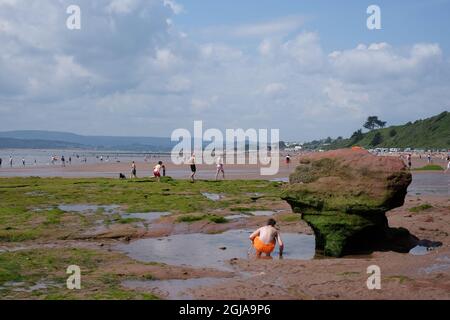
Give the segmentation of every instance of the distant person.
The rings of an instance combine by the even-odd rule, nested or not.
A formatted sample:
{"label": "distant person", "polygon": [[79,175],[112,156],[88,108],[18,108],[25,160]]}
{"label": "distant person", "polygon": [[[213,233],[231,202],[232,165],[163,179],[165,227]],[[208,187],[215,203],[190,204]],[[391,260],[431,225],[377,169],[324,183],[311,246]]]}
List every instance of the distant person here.
{"label": "distant person", "polygon": [[225,179],[225,175],[224,168],[223,158],[220,156],[219,155],[216,159],[216,175],[215,179],[217,182],[219,174],[222,173],[222,178]]}
{"label": "distant person", "polygon": [[34,160],[34,164],[36,167],[37,163],[37,160],[35,158]]}
{"label": "distant person", "polygon": [[291,158],[289,154],[286,156],[286,164],[289,168],[290,161],[291,163]]}
{"label": "distant person", "polygon": [[447,163],[448,161],[447,166],[447,167],[445,171],[445,173],[446,173],[450,171],[450,157],[447,157]]}
{"label": "distant person", "polygon": [[61,160],[62,166],[65,167],[65,157],[63,156],[62,155]]}
{"label": "distant person", "polygon": [[137,174],[136,176],[137,171],[136,169],[136,165],[134,161],[132,161],[131,170],[132,168],[131,173],[131,178],[137,178]]}
{"label": "distant person", "polygon": [[195,175],[197,170],[196,166],[195,155],[193,152],[192,154],[189,160],[188,159],[188,163],[190,166],[191,174],[190,176],[191,182],[195,182]]}
{"label": "distant person", "polygon": [[280,257],[282,257],[284,246],[282,241],[280,232],[275,228],[276,221],[272,218],[267,221],[267,225],[258,229],[250,235],[249,239],[252,241],[253,246],[255,249],[257,258],[260,258],[263,252],[267,257],[270,257],[275,248],[277,240],[279,247],[279,253]]}
{"label": "distant person", "polygon": [[12,156],[10,156],[9,161],[10,167],[13,167],[13,160]]}
{"label": "distant person", "polygon": [[69,165],[71,165],[72,159],[70,156],[68,160],[69,161]]}
{"label": "distant person", "polygon": [[26,163],[24,158],[22,158],[22,164],[25,168]]}
{"label": "distant person", "polygon": [[427,156],[427,160],[430,165],[432,163],[432,159],[431,154],[428,154]]}
{"label": "distant person", "polygon": [[411,169],[412,163],[412,158],[411,154],[408,154],[407,156],[408,168]]}
{"label": "distant person", "polygon": [[100,156],[100,161],[103,162],[103,156]]}
{"label": "distant person", "polygon": [[2,165],[2,158],[0,158],[0,168]]}
{"label": "distant person", "polygon": [[162,160],[161,162],[160,160],[155,167],[153,169],[153,174],[155,178],[156,178],[158,182],[160,182],[161,172],[160,172],[162,168],[163,164]]}

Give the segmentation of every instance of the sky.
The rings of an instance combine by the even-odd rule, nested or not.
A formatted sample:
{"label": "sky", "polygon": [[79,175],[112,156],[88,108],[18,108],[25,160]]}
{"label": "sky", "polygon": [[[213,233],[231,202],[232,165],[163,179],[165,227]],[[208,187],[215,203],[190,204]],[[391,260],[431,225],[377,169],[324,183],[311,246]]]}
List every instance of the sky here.
{"label": "sky", "polygon": [[[15,130],[40,130],[65,131],[88,135],[143,136],[168,137],[177,127],[193,131],[194,120],[202,120],[204,128],[233,129],[279,129],[282,140],[305,141],[328,137],[348,136],[361,127],[367,116],[376,115],[389,124],[400,124],[435,115],[450,108],[450,0],[343,1],[305,0],[244,0],[240,1],[208,0],[0,0],[0,131]],[[66,27],[67,7],[74,4],[81,8],[81,30],[70,30]],[[366,25],[368,5],[379,5],[381,12],[381,30],[369,30]]]}

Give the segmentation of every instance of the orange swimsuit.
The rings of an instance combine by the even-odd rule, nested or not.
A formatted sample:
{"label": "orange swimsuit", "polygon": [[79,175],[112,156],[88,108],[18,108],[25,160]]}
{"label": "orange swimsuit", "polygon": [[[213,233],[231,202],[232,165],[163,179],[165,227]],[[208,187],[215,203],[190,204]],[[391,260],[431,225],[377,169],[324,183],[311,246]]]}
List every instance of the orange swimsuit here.
{"label": "orange swimsuit", "polygon": [[266,254],[270,254],[275,248],[275,240],[268,244],[264,243],[258,236],[254,238],[253,245],[256,250],[256,251],[265,253]]}

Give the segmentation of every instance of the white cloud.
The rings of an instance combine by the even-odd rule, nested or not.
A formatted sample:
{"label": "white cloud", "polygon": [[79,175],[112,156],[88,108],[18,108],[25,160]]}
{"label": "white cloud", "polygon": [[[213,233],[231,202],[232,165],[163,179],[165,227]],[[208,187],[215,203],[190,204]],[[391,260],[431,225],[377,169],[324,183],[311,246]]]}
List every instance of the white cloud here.
{"label": "white cloud", "polygon": [[301,17],[216,29],[241,40],[237,42],[211,34],[207,41],[199,41],[195,36],[183,36],[185,30],[178,30],[174,15],[180,12],[167,2],[160,0],[97,1],[93,0],[79,0],[83,15],[82,31],[72,32],[65,29],[65,8],[71,0],[52,1],[0,0],[0,114],[3,130],[24,129],[68,130],[82,133],[168,136],[174,128],[190,128],[194,120],[204,120],[207,126],[221,128],[239,127],[280,128],[283,138],[307,139],[350,134],[359,127],[367,115],[375,114],[390,122],[401,122],[441,112],[450,102],[450,62],[437,43],[415,43],[402,47],[386,43],[361,44],[353,48],[337,48],[332,53],[324,50],[318,33],[299,30],[303,23]]}
{"label": "white cloud", "polygon": [[170,7],[174,14],[181,14],[184,10],[183,6],[177,3],[176,1],[172,0],[164,0],[164,5]]}
{"label": "white cloud", "polygon": [[286,87],[284,84],[280,83],[271,83],[267,85],[266,85],[263,91],[265,95],[272,97],[277,96],[278,96],[281,94],[286,91]]}
{"label": "white cloud", "polygon": [[281,34],[285,34],[299,29],[304,23],[304,18],[300,16],[294,16],[290,17],[285,17],[280,19],[259,23],[243,25],[236,27],[232,28],[231,33],[236,36],[241,37],[261,37],[271,35]]}
{"label": "white cloud", "polygon": [[126,14],[130,13],[131,12],[136,9],[139,3],[139,0],[112,0],[108,6],[106,8],[107,11],[111,13]]}

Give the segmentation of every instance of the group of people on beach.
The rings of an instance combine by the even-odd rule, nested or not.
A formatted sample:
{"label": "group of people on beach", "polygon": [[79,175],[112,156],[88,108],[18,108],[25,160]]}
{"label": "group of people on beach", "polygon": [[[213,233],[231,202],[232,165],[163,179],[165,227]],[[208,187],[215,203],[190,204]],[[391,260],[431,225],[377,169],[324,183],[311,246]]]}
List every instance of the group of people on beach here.
{"label": "group of people on beach", "polygon": [[[161,170],[162,172],[162,176],[165,177],[166,175],[166,168],[162,161],[158,161],[158,162],[153,168],[153,175],[157,180],[159,183],[161,176]],[[134,161],[132,161],[131,168],[131,177],[129,178],[137,178],[137,169],[136,162]]]}
{"label": "group of people on beach", "polygon": [[[166,177],[166,168],[162,161],[158,161],[158,162],[153,168],[153,176],[159,183],[161,176]],[[190,157],[186,162],[189,166],[191,174],[190,175],[190,179],[193,184],[195,181],[195,176],[197,172],[196,158],[193,152]],[[222,157],[218,156],[215,161],[216,161],[216,174],[215,179],[218,180],[220,174],[224,180],[225,178],[224,162]],[[137,169],[136,162],[132,160],[131,169],[131,174],[130,178],[137,178]],[[160,174],[162,170],[162,175]]]}

